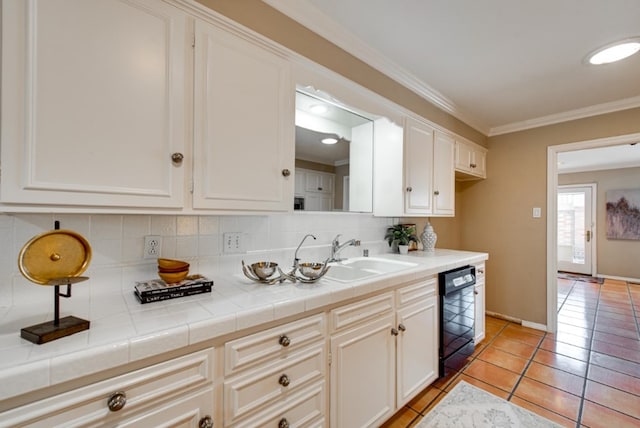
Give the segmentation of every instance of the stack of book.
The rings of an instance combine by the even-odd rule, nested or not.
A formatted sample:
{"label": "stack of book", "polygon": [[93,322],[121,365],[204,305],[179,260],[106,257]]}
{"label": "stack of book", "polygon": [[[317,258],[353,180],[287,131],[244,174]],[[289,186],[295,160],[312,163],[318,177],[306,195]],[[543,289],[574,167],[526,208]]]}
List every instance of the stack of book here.
{"label": "stack of book", "polygon": [[155,279],[144,281],[136,282],[134,289],[134,294],[141,304],[189,296],[198,294],[211,292],[213,281],[200,275],[193,275],[180,282],[173,284],[168,284],[160,279]]}

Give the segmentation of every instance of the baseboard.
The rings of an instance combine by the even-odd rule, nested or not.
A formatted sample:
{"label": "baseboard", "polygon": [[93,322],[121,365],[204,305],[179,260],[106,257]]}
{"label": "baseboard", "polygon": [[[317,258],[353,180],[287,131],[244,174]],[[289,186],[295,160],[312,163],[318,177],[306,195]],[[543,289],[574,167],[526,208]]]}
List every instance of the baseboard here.
{"label": "baseboard", "polygon": [[494,312],[489,311],[485,311],[486,315],[496,318],[501,319],[522,325],[524,327],[530,328],[546,332],[547,330],[547,326],[543,324],[536,323],[520,319],[506,315]]}
{"label": "baseboard", "polygon": [[546,325],[532,322],[523,320],[521,324],[524,327],[532,328],[533,329],[542,331],[547,332],[547,327]]}
{"label": "baseboard", "polygon": [[635,283],[640,283],[640,279],[636,278],[623,277],[607,275],[599,274],[594,275],[599,278],[609,279],[613,280],[617,280]]}
{"label": "baseboard", "polygon": [[517,318],[502,314],[490,311],[485,311],[485,314],[491,316],[495,318],[501,319],[519,324],[521,324],[522,320]]}

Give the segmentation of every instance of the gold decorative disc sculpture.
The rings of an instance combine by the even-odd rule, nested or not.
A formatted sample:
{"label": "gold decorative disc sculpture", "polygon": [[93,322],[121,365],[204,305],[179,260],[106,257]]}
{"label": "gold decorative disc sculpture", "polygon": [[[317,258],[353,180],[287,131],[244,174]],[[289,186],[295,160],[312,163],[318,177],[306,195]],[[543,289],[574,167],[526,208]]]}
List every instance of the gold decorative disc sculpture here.
{"label": "gold decorative disc sculpture", "polygon": [[[20,251],[18,259],[18,266],[23,276],[36,284],[47,286],[54,286],[54,293],[55,301],[54,312],[55,316],[54,320],[21,329],[21,337],[34,343],[41,344],[85,330],[89,329],[90,322],[73,316],[69,316],[59,319],[59,297],[71,298],[71,285],[89,279],[81,275],[87,268],[91,259],[91,248],[87,240],[78,233],[68,230],[57,229],[36,236],[26,243]],[[59,289],[60,285],[67,285],[66,293],[60,293]]]}

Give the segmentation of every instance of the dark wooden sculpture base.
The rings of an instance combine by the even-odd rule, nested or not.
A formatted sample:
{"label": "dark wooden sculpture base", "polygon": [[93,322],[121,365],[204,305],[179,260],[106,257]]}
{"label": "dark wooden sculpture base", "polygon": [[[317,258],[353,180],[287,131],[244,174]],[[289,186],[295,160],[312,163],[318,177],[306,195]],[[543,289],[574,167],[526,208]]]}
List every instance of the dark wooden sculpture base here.
{"label": "dark wooden sculpture base", "polygon": [[55,321],[50,321],[21,329],[21,337],[36,344],[42,344],[89,329],[90,325],[90,321],[85,320],[72,316],[68,316],[60,319],[56,326]]}

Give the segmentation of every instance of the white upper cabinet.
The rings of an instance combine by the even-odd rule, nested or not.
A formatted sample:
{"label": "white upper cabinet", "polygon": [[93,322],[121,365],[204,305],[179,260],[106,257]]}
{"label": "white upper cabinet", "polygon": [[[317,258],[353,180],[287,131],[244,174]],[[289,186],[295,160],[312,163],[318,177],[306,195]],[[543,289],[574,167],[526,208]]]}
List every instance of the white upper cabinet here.
{"label": "white upper cabinet", "polygon": [[405,125],[405,151],[404,158],[405,190],[405,215],[422,215],[453,216],[455,209],[455,187],[453,163],[454,157],[454,140],[452,136],[439,131],[425,123],[407,117]]}
{"label": "white upper cabinet", "polygon": [[436,131],[434,142],[434,169],[433,180],[434,184],[433,189],[433,214],[445,216],[449,215],[453,216],[455,212],[455,177],[453,165],[454,161],[455,145],[455,139],[450,135],[440,131]]}
{"label": "white upper cabinet", "polygon": [[456,139],[455,144],[455,164],[456,176],[459,180],[483,178],[486,178],[486,161],[487,149],[469,141],[460,139]]}
{"label": "white upper cabinet", "polygon": [[185,13],[159,0],[100,1],[72,0],[7,0],[2,3],[2,159],[1,199],[4,204],[74,206],[124,206],[178,208],[184,203],[184,164],[172,161],[172,155],[185,158],[185,54],[188,44]]}
{"label": "white upper cabinet", "polygon": [[193,208],[286,211],[293,208],[294,176],[294,86],[290,77],[290,67],[288,61],[276,52],[204,22],[196,21],[195,104],[194,194]]}

